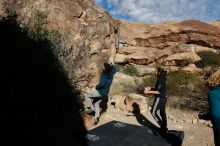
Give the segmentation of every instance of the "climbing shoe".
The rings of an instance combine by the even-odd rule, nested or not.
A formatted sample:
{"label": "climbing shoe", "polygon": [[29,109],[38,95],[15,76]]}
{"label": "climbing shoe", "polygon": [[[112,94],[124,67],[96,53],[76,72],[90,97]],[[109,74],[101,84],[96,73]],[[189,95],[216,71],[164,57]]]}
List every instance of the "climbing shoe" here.
{"label": "climbing shoe", "polygon": [[85,114],[90,114],[94,112],[94,109],[92,107],[88,107],[90,108],[87,108],[85,112],[87,113]]}
{"label": "climbing shoe", "polygon": [[99,122],[99,118],[94,118],[94,125],[95,125]]}

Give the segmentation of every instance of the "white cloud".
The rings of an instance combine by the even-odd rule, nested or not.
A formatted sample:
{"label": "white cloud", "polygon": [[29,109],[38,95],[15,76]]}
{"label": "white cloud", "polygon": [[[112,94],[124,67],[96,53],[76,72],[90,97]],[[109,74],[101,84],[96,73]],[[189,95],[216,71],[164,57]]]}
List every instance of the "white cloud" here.
{"label": "white cloud", "polygon": [[220,1],[218,0],[104,0],[95,0],[96,3],[103,6],[110,11],[110,12],[115,18],[122,19],[126,19],[134,21],[149,22],[147,23],[161,22],[167,20],[173,20],[194,19],[198,19],[204,21],[212,19],[220,19]]}
{"label": "white cloud", "polygon": [[101,3],[104,1],[102,0],[95,0],[96,4],[101,5]]}

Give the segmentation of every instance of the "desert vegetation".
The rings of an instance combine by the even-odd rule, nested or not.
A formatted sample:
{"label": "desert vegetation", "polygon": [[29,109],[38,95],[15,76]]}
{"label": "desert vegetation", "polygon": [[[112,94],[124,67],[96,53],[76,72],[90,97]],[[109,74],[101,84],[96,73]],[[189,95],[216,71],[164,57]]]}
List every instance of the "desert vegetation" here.
{"label": "desert vegetation", "polygon": [[215,68],[220,66],[220,54],[219,52],[205,51],[201,51],[203,52],[198,52],[198,54],[201,58],[201,59],[199,62],[198,61],[196,65],[201,68],[208,67],[210,67]]}
{"label": "desert vegetation", "polygon": [[118,64],[114,65],[116,66],[116,70],[119,72],[121,72],[127,75],[134,76],[138,76],[139,74],[138,70],[134,65],[130,64],[124,65]]}
{"label": "desert vegetation", "polygon": [[36,10],[32,13],[34,20],[33,18],[32,26],[30,27],[25,27],[26,30],[29,37],[37,41],[41,41],[48,40],[54,48],[55,47],[59,47],[59,46],[61,42],[61,35],[58,30],[50,30],[46,29],[46,24],[48,23],[47,18],[47,17],[46,13],[38,10]]}
{"label": "desert vegetation", "polygon": [[[169,100],[168,105],[169,106],[182,109],[203,110],[208,108],[207,94],[208,90],[205,79],[206,79],[206,73],[192,73],[179,69],[178,71],[168,72],[167,77],[167,87]],[[118,83],[114,85],[113,90],[114,94],[123,94],[134,93],[143,94],[144,87],[149,86],[153,87],[155,86],[156,78],[154,75],[149,74],[143,77],[137,77],[138,73],[137,75],[136,73],[134,78],[133,76],[133,80],[129,79],[125,80],[121,83]],[[116,65],[119,72],[132,76],[134,72],[133,70],[125,70],[126,67],[121,65]],[[154,96],[148,94],[149,104],[153,104],[152,103]]]}

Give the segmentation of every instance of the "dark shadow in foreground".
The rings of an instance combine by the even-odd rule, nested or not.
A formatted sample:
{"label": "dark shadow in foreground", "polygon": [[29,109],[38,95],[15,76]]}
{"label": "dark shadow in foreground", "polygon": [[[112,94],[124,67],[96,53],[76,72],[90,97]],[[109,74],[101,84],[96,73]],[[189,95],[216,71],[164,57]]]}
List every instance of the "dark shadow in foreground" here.
{"label": "dark shadow in foreground", "polygon": [[117,121],[112,121],[108,123],[102,125],[89,131],[87,137],[89,142],[89,146],[147,146],[145,145],[154,146],[181,146],[183,139],[184,133],[180,131],[169,131],[169,133],[165,135],[159,132],[158,128],[141,114],[139,106],[136,102],[135,104],[133,104],[134,111],[132,116],[135,116],[140,124],[145,126],[142,126],[134,125]]}
{"label": "dark shadow in foreground", "polygon": [[86,131],[83,120],[79,112],[81,108],[81,105],[77,97],[79,93],[75,89],[70,83],[65,72],[53,52],[50,43],[47,41],[36,41],[29,38],[26,32],[21,29],[14,18],[7,17],[9,18],[3,18],[0,22],[0,65],[1,99],[0,103],[1,111],[1,132],[3,136],[2,138],[5,145],[52,146],[87,146],[86,135]]}
{"label": "dark shadow in foreground", "polygon": [[160,136],[164,138],[170,145],[171,143],[171,146],[181,146],[182,144],[182,143],[184,136],[184,132],[182,131],[169,130],[168,133],[164,134],[165,133],[160,132],[159,128],[156,126],[140,113],[140,109],[138,104],[134,102],[132,105],[133,109],[132,113],[133,113],[139,123],[144,126],[149,128],[155,136]]}
{"label": "dark shadow in foreground", "polygon": [[117,121],[112,121],[108,123],[107,123],[89,131],[89,132],[87,136],[89,142],[89,146],[171,146],[170,144],[165,141],[162,137],[158,136],[154,136],[149,128],[147,127],[135,125],[124,123]]}

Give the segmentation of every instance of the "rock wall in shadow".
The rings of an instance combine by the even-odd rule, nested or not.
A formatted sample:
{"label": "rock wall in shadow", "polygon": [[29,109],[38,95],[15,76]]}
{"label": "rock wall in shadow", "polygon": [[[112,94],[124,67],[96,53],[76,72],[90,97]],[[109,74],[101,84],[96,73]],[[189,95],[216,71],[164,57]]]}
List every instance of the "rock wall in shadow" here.
{"label": "rock wall in shadow", "polygon": [[47,146],[51,145],[56,146],[60,145],[65,146],[87,146],[86,135],[86,130],[81,116],[79,112],[81,107],[78,96],[78,93],[70,83],[62,67],[59,63],[51,48],[50,43],[46,41],[39,41],[37,42],[28,38],[26,32],[21,29],[14,18],[5,18],[0,21],[0,64],[1,68],[0,72],[1,92],[0,94],[1,98],[0,104],[1,110],[1,132],[4,136],[4,145],[26,145]]}

